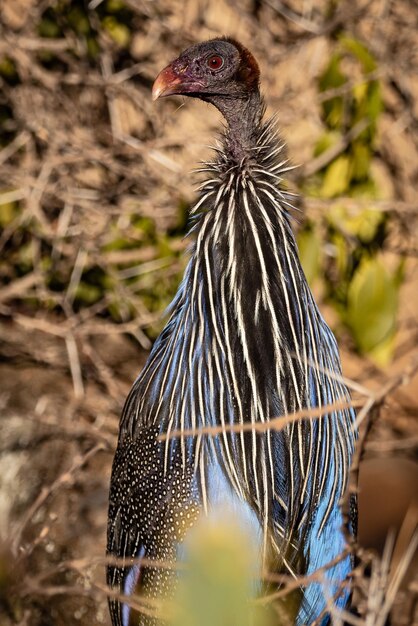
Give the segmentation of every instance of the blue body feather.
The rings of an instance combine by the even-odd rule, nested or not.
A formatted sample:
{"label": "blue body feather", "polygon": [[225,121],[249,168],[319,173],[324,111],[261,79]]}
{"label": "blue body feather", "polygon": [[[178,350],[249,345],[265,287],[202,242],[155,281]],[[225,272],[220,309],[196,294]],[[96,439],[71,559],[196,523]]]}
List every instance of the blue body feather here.
{"label": "blue body feather", "polygon": [[[273,122],[259,125],[250,157],[231,168],[228,152],[220,150],[215,161],[205,165],[207,177],[193,212],[193,234],[195,241],[185,275],[171,308],[171,317],[156,343],[126,402],[121,422],[119,442],[113,468],[109,514],[108,552],[127,558],[143,555],[150,559],[176,561],[187,532],[201,515],[208,515],[220,502],[228,502],[250,526],[262,560],[267,554],[278,572],[307,576],[339,556],[345,547],[339,503],[345,489],[355,439],[353,410],[346,407],[350,396],[342,380],[338,350],[334,336],[319,313],[302,270],[288,212],[292,197],[282,190],[281,177],[287,168]],[[310,624],[324,612],[328,602],[340,608],[346,604],[348,593],[339,589],[351,568],[350,556],[346,556],[326,571],[324,583],[314,582],[305,587],[295,621],[296,625]],[[141,575],[141,585],[146,594],[156,598],[165,594],[173,573],[148,567]],[[296,420],[268,430],[271,419],[308,408],[342,405],[319,418]],[[108,583],[129,591],[134,576],[127,560],[126,566],[108,568]],[[237,429],[208,436],[189,436],[185,431],[213,426],[227,427],[252,426],[244,432]],[[113,625],[126,625],[130,614],[117,601],[110,602]],[[142,615],[139,624],[159,624],[155,617]],[[157,440],[157,434],[169,435],[165,441]]]}

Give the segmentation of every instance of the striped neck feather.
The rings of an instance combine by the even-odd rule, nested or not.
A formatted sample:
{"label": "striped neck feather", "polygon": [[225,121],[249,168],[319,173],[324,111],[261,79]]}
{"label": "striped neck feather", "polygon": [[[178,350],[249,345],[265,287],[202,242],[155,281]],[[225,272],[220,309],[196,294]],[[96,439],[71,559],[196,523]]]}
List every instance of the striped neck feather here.
{"label": "striped neck feather", "polygon": [[[203,166],[208,179],[200,186],[200,196],[192,212],[195,241],[189,265],[172,306],[172,313],[127,401],[122,419],[131,434],[142,424],[159,424],[161,431],[168,433],[207,426],[269,422],[272,418],[301,409],[348,401],[348,392],[342,381],[338,351],[334,337],[317,309],[300,264],[288,210],[291,206],[291,196],[282,189],[282,175],[289,169],[273,120],[258,127],[253,146],[239,164],[232,162],[226,148],[218,147],[216,160]],[[198,471],[207,466],[209,456],[218,458],[235,492],[251,502],[266,526],[275,518],[275,532],[283,537],[305,532],[319,509],[318,532],[322,531],[343,492],[353,448],[352,410],[341,408],[321,418],[290,423],[278,431],[271,430],[261,435],[254,432],[224,433],[215,438],[180,437],[184,463],[192,453]],[[178,445],[179,438],[168,438],[164,455],[169,460],[172,446]],[[206,490],[204,476],[202,482],[203,498]],[[318,506],[326,493],[326,504]]]}

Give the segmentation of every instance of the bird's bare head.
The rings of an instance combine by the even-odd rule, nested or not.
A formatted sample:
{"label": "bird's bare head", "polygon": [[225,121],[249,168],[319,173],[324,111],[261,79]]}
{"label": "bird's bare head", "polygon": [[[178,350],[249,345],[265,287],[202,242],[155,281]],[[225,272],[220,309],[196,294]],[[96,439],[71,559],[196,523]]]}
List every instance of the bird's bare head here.
{"label": "bird's bare head", "polygon": [[245,99],[258,91],[259,81],[259,70],[258,65],[252,54],[240,43],[230,38],[220,38],[197,44],[187,49],[176,59],[160,72],[154,84],[152,93],[154,99],[171,95],[181,95],[195,97],[215,103],[217,98],[226,99]]}

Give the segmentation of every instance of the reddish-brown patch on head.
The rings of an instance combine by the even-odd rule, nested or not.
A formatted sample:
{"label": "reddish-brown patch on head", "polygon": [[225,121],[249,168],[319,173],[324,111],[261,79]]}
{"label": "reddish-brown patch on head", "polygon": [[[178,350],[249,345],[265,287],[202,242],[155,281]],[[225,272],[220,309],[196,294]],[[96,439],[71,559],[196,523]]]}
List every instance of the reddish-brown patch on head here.
{"label": "reddish-brown patch on head", "polygon": [[257,89],[259,85],[260,73],[258,63],[250,51],[238,41],[230,37],[226,37],[222,39],[235,46],[240,54],[241,60],[237,75],[239,79],[246,84],[249,90]]}

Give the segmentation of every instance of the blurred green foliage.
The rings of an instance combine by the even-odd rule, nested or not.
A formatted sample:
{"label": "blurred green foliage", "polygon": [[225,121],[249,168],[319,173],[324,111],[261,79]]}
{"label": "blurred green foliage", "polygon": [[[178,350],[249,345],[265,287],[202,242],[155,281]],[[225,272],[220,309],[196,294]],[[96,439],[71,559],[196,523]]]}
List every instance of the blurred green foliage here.
{"label": "blurred green foliage", "polygon": [[[319,156],[340,143],[343,148],[327,165],[305,182],[305,192],[316,197],[334,199],[321,224],[307,223],[299,234],[299,243],[302,265],[311,284],[319,277],[323,283],[326,297],[339,314],[341,320],[350,331],[359,351],[369,355],[377,364],[384,365],[389,362],[393,351],[398,303],[398,292],[402,276],[403,260],[395,269],[389,270],[382,255],[387,234],[388,216],[376,208],[373,201],[379,199],[379,190],[373,178],[371,165],[374,154],[378,119],[383,109],[380,81],[375,77],[376,63],[364,44],[350,37],[341,36],[337,48],[318,81],[319,90],[322,95],[322,114],[325,130],[317,143],[314,156]],[[361,198],[368,201],[364,209],[354,211],[338,197]],[[358,77],[350,82],[349,75]],[[329,254],[320,254],[325,249]]]}
{"label": "blurred green foliage", "polygon": [[[350,332],[358,350],[369,355],[382,366],[390,360],[394,345],[399,289],[402,278],[403,261],[396,267],[388,268],[383,254],[388,230],[388,217],[373,206],[380,193],[372,174],[372,162],[375,155],[378,123],[383,106],[376,62],[364,43],[342,33],[333,48],[333,53],[318,80],[324,131],[315,147],[314,157],[320,156],[336,146],[343,145],[336,156],[319,171],[304,182],[304,192],[315,197],[326,198],[331,205],[320,223],[308,222],[299,234],[299,245],[302,263],[310,284],[321,279],[325,296],[338,313],[341,321]],[[158,232],[152,219],[133,213],[129,228],[120,230],[117,220],[111,225],[109,237],[100,247],[98,258],[86,263],[72,298],[72,305],[76,311],[104,300],[106,304],[101,312],[119,322],[133,319],[140,312],[156,313],[165,309],[171,301],[181,277],[184,266],[178,244],[186,229],[187,206],[179,201],[177,222],[169,232]],[[67,52],[83,63],[99,65],[101,47],[110,45],[117,55],[126,55],[133,35],[133,12],[123,0],[104,0],[92,11],[83,0],[58,0],[46,6],[37,28],[39,36],[47,38],[77,37],[79,44]],[[0,229],[7,230],[18,224],[12,239],[6,247],[0,265],[0,272],[8,282],[14,278],[5,266],[14,267],[15,277],[20,277],[37,267],[41,268],[49,295],[42,304],[48,308],[58,307],[71,278],[72,267],[54,251],[53,242],[42,236],[34,219],[23,219],[19,201],[8,201],[10,189],[0,189]],[[149,249],[153,248],[155,256],[136,271],[129,272],[132,262],[106,262],[106,254],[116,251]],[[13,111],[7,103],[0,102],[0,147],[15,139]],[[0,77],[10,85],[19,83],[19,76],[13,60],[5,56],[0,59]],[[65,70],[62,58],[50,51],[41,51],[38,58],[45,68]],[[354,213],[342,198],[363,198],[366,208]],[[153,338],[161,327],[155,324],[146,331]]]}
{"label": "blurred green foliage", "polygon": [[348,287],[346,319],[348,325],[352,331],[360,350],[371,355],[376,361],[384,363],[388,360],[393,348],[393,343],[396,327],[396,319],[398,304],[398,290],[401,271],[391,275],[378,257],[363,258]]}
{"label": "blurred green foliage", "polygon": [[255,602],[259,572],[255,571],[257,560],[253,554],[252,543],[241,527],[231,521],[226,520],[222,523],[217,520],[216,524],[207,521],[199,525],[188,539],[186,550],[187,551],[186,568],[182,576],[178,591],[175,599],[171,626],[211,626],[215,625],[236,626],[272,626],[277,623],[277,615],[274,616],[269,607]]}
{"label": "blurred green foliage", "polygon": [[[178,200],[177,216],[168,230],[158,230],[156,221],[133,210],[127,217],[129,224],[121,228],[118,217],[111,221],[106,233],[96,243],[98,253],[88,254],[72,294],[67,293],[73,273],[79,243],[70,235],[55,241],[42,227],[20,200],[8,200],[17,190],[0,186],[0,234],[6,241],[0,261],[0,277],[5,285],[33,271],[41,271],[44,288],[35,295],[22,294],[21,303],[30,309],[41,308],[58,311],[70,303],[70,310],[77,312],[93,305],[98,305],[98,315],[110,317],[114,322],[126,322],[138,317],[155,319],[170,304],[182,276],[185,263],[180,242],[186,231],[186,217],[189,207],[182,199]],[[71,57],[77,64],[95,66],[101,74],[100,55],[101,50],[111,51],[116,66],[118,59],[123,64],[132,35],[138,25],[128,4],[120,0],[103,0],[93,11],[84,0],[58,0],[52,3],[47,3],[35,28],[40,38],[77,40],[77,45],[70,45],[63,56],[51,50],[36,52],[37,59],[46,70],[66,72],[65,57]],[[17,135],[13,107],[0,100],[0,147],[8,145]],[[19,84],[20,78],[14,62],[9,57],[0,57],[0,77],[10,85]],[[145,332],[153,339],[161,328],[162,321],[151,321]],[[112,252],[136,252],[137,262],[127,255],[125,261],[122,253],[117,259]],[[59,215],[61,207],[43,209],[49,214]]]}
{"label": "blurred green foliage", "polygon": [[[89,58],[94,59],[100,51],[100,34],[108,35],[118,47],[125,48],[129,45],[131,38],[131,31],[130,24],[133,15],[126,3],[119,0],[109,0],[100,3],[94,13],[88,9],[87,3],[80,0],[59,0],[46,9],[38,26],[38,32],[41,37],[56,38],[63,37],[70,30],[85,42]],[[93,14],[96,19],[92,20]]]}

